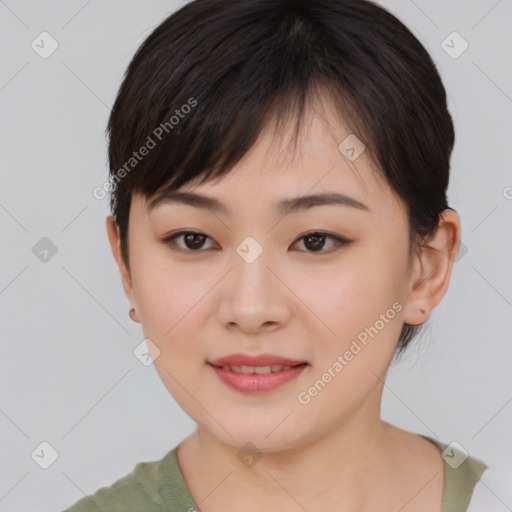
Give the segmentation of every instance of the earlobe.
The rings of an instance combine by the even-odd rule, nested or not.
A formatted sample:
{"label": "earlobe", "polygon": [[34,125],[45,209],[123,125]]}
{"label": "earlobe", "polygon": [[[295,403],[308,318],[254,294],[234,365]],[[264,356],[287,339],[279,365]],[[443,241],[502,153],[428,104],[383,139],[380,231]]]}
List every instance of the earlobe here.
{"label": "earlobe", "polygon": [[430,313],[426,308],[426,304],[425,297],[422,293],[421,287],[424,280],[425,273],[421,254],[414,256],[414,262],[413,269],[410,275],[410,284],[404,307],[404,315],[403,317],[404,323],[411,325],[421,325],[427,321]]}
{"label": "earlobe", "polygon": [[459,215],[454,210],[444,210],[435,235],[420,249],[419,253],[415,258],[413,269],[410,276],[410,289],[404,310],[404,322],[410,325],[419,325],[427,321],[431,311],[440,303],[448,288],[454,261],[460,247],[460,236],[461,230]]}

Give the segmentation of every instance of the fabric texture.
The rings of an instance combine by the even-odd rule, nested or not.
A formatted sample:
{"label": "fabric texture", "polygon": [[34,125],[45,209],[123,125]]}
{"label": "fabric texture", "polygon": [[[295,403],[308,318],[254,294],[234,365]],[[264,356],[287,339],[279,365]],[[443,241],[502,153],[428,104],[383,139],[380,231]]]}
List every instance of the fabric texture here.
{"label": "fabric texture", "polygon": [[[194,502],[177,461],[177,445],[160,460],[148,462],[139,462],[132,472],[116,481],[110,487],[102,487],[92,495],[84,497],[63,512],[200,512],[199,506]],[[445,473],[442,512],[499,512],[510,511],[511,486],[512,482],[502,475],[487,470],[487,466],[479,459],[469,456],[454,470],[446,461],[452,459],[456,461],[458,456],[464,458],[459,450],[430,437],[422,435],[436,445],[442,452],[447,449],[443,457],[445,461]],[[501,491],[502,499],[496,498],[495,486]],[[481,482],[482,475],[491,475]]]}

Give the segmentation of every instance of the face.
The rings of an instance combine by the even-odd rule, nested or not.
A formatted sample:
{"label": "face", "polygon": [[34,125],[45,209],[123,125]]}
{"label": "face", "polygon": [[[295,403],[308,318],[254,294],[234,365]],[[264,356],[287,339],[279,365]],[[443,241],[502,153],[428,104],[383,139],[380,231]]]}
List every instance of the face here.
{"label": "face", "polygon": [[[179,190],[213,198],[224,206],[223,210],[168,200],[150,210],[148,201],[140,195],[133,196],[129,221],[130,275],[125,277],[125,288],[141,322],[162,381],[185,412],[201,427],[220,441],[237,448],[250,441],[262,451],[284,450],[318,439],[352,419],[362,422],[378,419],[382,383],[396,347],[415,275],[409,271],[408,224],[405,207],[374,170],[365,151],[353,162],[340,153],[337,142],[350,134],[342,125],[336,137],[319,116],[309,116],[295,159],[271,145],[271,131],[267,130],[241,162],[223,179],[199,186],[189,184]],[[237,390],[224,382],[210,362],[235,353],[253,356],[268,354],[307,363],[294,371],[294,377],[274,388]],[[284,200],[328,193],[344,194],[365,207],[342,204],[308,204],[286,211],[276,206]],[[255,375],[252,382],[261,377],[268,383],[270,377]]]}

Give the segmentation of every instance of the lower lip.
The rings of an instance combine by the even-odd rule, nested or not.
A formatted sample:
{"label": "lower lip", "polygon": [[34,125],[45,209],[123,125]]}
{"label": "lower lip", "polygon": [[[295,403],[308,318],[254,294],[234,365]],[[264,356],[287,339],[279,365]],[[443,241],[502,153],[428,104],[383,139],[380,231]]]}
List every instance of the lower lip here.
{"label": "lower lip", "polygon": [[264,374],[248,374],[238,373],[211,365],[215,372],[222,382],[234,389],[241,392],[251,393],[252,392],[262,392],[271,391],[298,377],[302,373],[308,364],[302,364],[279,372]]}

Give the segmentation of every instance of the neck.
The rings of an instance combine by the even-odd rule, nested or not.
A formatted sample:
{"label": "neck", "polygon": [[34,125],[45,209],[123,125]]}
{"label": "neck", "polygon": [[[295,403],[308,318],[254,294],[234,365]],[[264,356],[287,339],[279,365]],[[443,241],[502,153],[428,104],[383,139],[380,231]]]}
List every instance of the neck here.
{"label": "neck", "polygon": [[323,510],[368,509],[372,506],[378,508],[378,497],[384,495],[392,477],[391,473],[397,466],[393,446],[395,428],[380,419],[380,395],[373,400],[373,407],[363,407],[354,413],[341,425],[336,425],[322,435],[285,450],[264,452],[254,465],[244,465],[238,457],[239,449],[224,443],[200,427],[182,443],[184,457],[189,461],[200,461],[200,467],[191,468],[184,460],[184,470],[189,470],[189,474],[184,473],[192,493],[196,490],[197,503],[201,510],[301,510]]}

